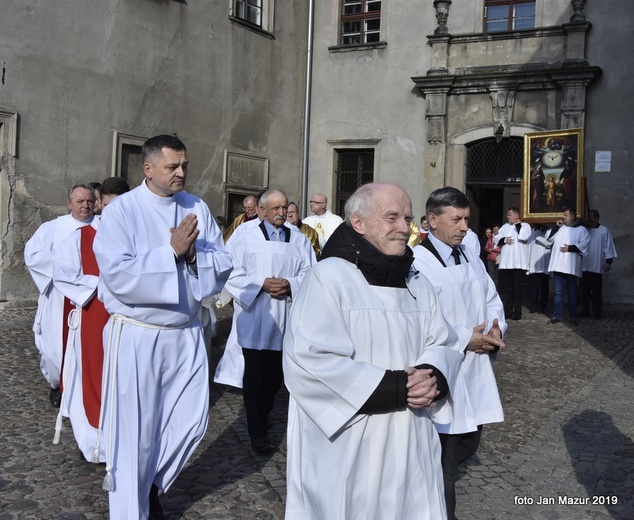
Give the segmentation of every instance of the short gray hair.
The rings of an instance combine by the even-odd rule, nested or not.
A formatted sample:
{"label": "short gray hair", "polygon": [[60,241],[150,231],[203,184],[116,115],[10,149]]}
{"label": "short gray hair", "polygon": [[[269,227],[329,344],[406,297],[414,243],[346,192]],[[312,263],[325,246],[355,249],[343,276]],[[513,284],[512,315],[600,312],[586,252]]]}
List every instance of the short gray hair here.
{"label": "short gray hair", "polygon": [[271,189],[266,191],[261,195],[261,196],[259,200],[261,205],[265,207],[266,207],[267,200],[270,195],[275,194],[280,194],[284,196],[288,203],[288,198],[285,192],[281,190],[275,189]]}
{"label": "short gray hair", "polygon": [[87,183],[83,182],[79,182],[72,185],[68,190],[67,195],[67,200],[71,200],[72,193],[73,193],[75,189],[82,188],[88,190],[92,193],[93,197],[96,197],[95,192],[95,191],[91,185]]}

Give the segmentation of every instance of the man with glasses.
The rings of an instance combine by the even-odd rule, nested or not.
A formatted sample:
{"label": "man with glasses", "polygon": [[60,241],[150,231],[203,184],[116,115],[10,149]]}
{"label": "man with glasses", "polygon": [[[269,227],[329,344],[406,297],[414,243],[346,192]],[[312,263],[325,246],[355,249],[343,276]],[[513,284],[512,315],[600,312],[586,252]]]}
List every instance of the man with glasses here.
{"label": "man with glasses", "polygon": [[330,212],[327,208],[327,198],[325,194],[321,193],[314,193],[309,202],[311,211],[315,214],[305,218],[302,222],[313,228],[318,233],[322,250],[328,239],[334,231],[343,221],[341,217]]}
{"label": "man with glasses", "polygon": [[243,213],[237,216],[228,228],[223,233],[223,239],[225,244],[237,227],[243,223],[255,219],[257,216],[257,201],[255,197],[250,194],[243,199]]}

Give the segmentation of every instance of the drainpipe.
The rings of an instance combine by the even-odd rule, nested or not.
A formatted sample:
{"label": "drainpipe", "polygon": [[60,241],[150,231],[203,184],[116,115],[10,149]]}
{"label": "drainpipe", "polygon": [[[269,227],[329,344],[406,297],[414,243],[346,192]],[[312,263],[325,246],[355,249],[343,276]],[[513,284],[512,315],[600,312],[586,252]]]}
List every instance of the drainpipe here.
{"label": "drainpipe", "polygon": [[309,144],[310,109],[312,74],[312,62],[314,23],[314,0],[309,0],[308,25],[306,60],[306,78],[304,110],[302,156],[301,191],[301,198],[300,202],[302,219],[306,216],[308,204],[308,168]]}

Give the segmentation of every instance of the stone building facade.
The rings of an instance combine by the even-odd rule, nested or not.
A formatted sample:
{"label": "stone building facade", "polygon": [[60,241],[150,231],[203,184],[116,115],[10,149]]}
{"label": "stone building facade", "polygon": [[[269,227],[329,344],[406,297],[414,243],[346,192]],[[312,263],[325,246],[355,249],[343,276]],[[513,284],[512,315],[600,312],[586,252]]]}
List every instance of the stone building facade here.
{"label": "stone building facade", "polygon": [[[632,145],[627,132],[634,104],[626,89],[633,79],[633,58],[626,50],[631,46],[634,3],[622,0],[607,3],[597,0],[432,0],[407,2],[395,0],[327,0],[316,3],[315,44],[311,109],[309,192],[323,191],[334,201],[333,210],[338,210],[356,184],[371,180],[396,182],[405,187],[413,199],[415,216],[420,219],[428,193],[447,184],[464,190],[472,200],[472,228],[477,232],[494,223],[503,223],[508,206],[521,206],[521,183],[524,173],[524,134],[582,128],[584,137],[583,166],[587,207],[599,209],[602,223],[613,232],[619,256],[608,276],[604,277],[604,294],[607,300],[631,302],[633,233],[628,222],[632,212]],[[609,172],[597,167],[596,152],[609,152]]]}
{"label": "stone building facade", "polygon": [[176,133],[187,145],[190,164],[187,189],[208,201],[214,215],[232,218],[240,209],[243,196],[270,185],[285,189],[294,198],[298,195],[301,164],[301,130],[304,104],[307,3],[290,0],[245,1],[241,0],[135,0],[87,2],[78,0],[61,0],[54,2],[3,2],[0,38],[0,176],[0,227],[2,231],[0,275],[0,306],[33,304],[37,292],[23,264],[23,246],[41,223],[66,212],[66,189],[76,181],[101,181],[112,174],[126,176],[133,186],[141,182],[140,146],[147,137],[161,133]]}

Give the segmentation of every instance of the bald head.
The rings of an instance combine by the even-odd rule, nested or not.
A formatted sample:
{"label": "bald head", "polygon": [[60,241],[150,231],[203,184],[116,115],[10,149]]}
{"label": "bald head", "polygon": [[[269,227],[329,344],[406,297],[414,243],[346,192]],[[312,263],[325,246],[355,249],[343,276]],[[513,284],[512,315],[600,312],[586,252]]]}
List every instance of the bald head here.
{"label": "bald head", "polygon": [[316,193],[312,195],[312,196],[309,202],[311,210],[315,215],[322,215],[326,212],[327,208],[327,198],[325,194],[321,193]]}

